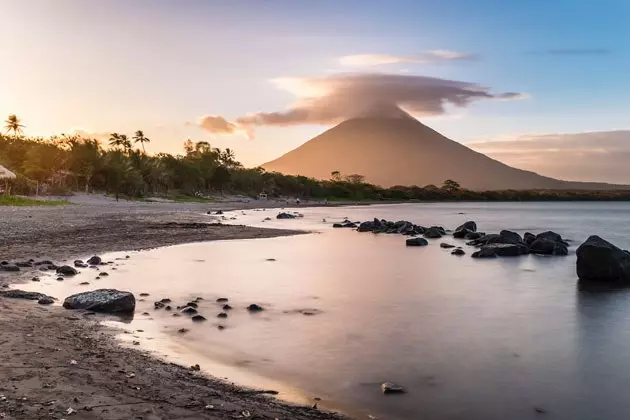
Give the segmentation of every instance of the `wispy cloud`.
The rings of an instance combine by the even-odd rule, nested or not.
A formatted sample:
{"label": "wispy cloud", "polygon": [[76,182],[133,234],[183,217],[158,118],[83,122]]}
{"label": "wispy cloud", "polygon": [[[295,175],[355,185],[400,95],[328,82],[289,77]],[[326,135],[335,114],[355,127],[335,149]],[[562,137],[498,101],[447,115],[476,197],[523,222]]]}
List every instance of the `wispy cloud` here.
{"label": "wispy cloud", "polygon": [[416,55],[406,56],[400,56],[385,54],[363,54],[343,56],[339,59],[339,63],[344,66],[359,67],[373,66],[403,63],[432,63],[448,61],[465,60],[472,60],[478,57],[474,54],[442,50],[429,50]]}
{"label": "wispy cloud", "polygon": [[543,55],[568,56],[578,56],[585,55],[589,56],[594,55],[606,55],[611,53],[611,50],[604,48],[560,48],[558,49],[551,49],[540,51],[535,51],[534,54]]}
{"label": "wispy cloud", "polygon": [[510,100],[524,98],[525,94],[513,92],[494,93],[487,87],[472,83],[412,75],[368,73],[354,73],[308,78],[284,78],[273,81],[277,87],[296,96],[296,102],[286,110],[271,112],[260,112],[243,116],[231,122],[219,117],[204,117],[200,126],[211,133],[227,134],[239,129],[252,133],[256,126],[287,126],[303,124],[316,124],[331,125],[345,119],[376,114],[381,115],[390,112],[399,114],[398,106],[417,116],[444,115],[447,106],[464,107],[477,100]]}
{"label": "wispy cloud", "polygon": [[630,130],[608,131],[558,134],[521,135],[500,141],[476,142],[466,145],[477,151],[488,155],[510,165],[562,179],[575,180],[583,180],[630,184],[630,165],[626,165],[630,158]]}

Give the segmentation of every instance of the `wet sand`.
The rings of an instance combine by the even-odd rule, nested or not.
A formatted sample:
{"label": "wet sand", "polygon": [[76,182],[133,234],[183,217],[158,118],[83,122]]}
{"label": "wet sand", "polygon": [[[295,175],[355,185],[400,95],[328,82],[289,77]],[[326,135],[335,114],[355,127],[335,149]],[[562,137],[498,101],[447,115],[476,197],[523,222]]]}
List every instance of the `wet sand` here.
{"label": "wet sand", "polygon": [[[114,337],[114,331],[98,323],[92,315],[17,299],[0,298],[0,350],[4,356],[0,368],[5,379],[0,386],[0,414],[12,419],[35,419],[66,418],[72,415],[82,419],[218,419],[241,418],[264,419],[339,419],[343,416],[307,407],[294,406],[217,379],[205,377],[192,369],[163,362],[139,351],[120,346]],[[77,255],[125,250],[144,249],[187,242],[269,237],[302,233],[297,231],[265,229],[216,224],[196,206],[190,210],[143,206],[139,208],[82,206],[59,208],[0,209],[0,259],[9,261],[48,258],[56,262]],[[0,281],[6,285],[25,277],[0,271]],[[260,216],[276,216],[272,211]]]}

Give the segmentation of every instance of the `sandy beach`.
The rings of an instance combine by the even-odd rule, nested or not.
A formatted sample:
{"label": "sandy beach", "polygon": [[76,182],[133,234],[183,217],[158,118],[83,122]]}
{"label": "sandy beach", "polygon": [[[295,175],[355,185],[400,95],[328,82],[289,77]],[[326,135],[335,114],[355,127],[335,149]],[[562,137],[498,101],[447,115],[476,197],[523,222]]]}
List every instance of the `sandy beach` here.
{"label": "sandy beach", "polygon": [[[202,376],[192,369],[163,362],[138,351],[120,346],[114,338],[114,331],[99,324],[89,313],[73,312],[57,307],[45,307],[34,302],[18,299],[0,298],[0,349],[5,356],[0,367],[7,381],[0,385],[0,414],[11,419],[77,418],[86,419],[216,419],[239,418],[266,419],[334,419],[342,416],[307,407],[298,407],[217,379]],[[248,203],[215,204],[139,203],[119,202],[106,205],[96,203],[57,207],[0,208],[0,260],[12,261],[47,258],[57,262],[76,256],[109,251],[136,250],[189,242],[281,236],[302,233],[289,230],[277,230],[218,224],[205,212],[223,209],[248,208]],[[2,272],[0,279],[4,286],[29,276]],[[275,211],[261,212],[261,215],[275,217]]]}

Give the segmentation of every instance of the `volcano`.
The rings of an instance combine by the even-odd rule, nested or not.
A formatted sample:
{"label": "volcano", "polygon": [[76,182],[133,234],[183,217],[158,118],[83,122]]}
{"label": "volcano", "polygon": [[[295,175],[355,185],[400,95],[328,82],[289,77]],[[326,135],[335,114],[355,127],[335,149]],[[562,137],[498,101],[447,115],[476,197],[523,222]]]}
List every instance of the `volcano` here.
{"label": "volcano", "polygon": [[524,190],[545,189],[568,190],[599,190],[628,188],[623,186],[601,183],[562,181],[509,166],[471,149],[438,133],[398,108],[398,111],[347,120],[278,158],[262,165],[266,171],[295,175],[301,175],[318,179],[330,179],[332,171],[338,171],[343,175],[359,174],[364,176],[367,182],[385,187],[398,185],[411,186],[441,185],[447,179],[456,180],[462,187],[473,190],[504,190],[509,189]]}

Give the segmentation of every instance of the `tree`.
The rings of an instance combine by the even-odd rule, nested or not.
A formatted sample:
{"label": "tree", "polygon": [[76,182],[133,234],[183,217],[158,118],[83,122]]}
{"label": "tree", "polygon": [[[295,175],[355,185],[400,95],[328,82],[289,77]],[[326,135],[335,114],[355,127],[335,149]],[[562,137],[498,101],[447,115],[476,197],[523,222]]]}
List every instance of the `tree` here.
{"label": "tree", "polygon": [[358,174],[352,174],[345,177],[348,183],[349,182],[355,184],[359,184],[364,183],[365,179],[365,176]]}
{"label": "tree", "polygon": [[116,148],[121,148],[123,145],[123,141],[121,135],[118,133],[111,133],[110,136],[109,141],[109,145]]}
{"label": "tree", "polygon": [[220,166],[215,169],[211,179],[211,182],[214,188],[218,189],[223,196],[223,190],[227,184],[229,184],[231,177],[231,173],[225,166]]}
{"label": "tree", "polygon": [[142,147],[143,153],[146,153],[144,144],[150,142],[150,139],[146,137],[145,136],[142,130],[137,130],[133,138],[134,139],[134,143],[140,143]]}
{"label": "tree", "polygon": [[461,190],[461,187],[459,183],[453,180],[449,179],[448,179],[446,180],[445,180],[442,186],[442,189],[448,192],[452,193]]}
{"label": "tree", "polygon": [[14,135],[22,134],[23,132],[22,128],[24,128],[24,125],[20,124],[20,120],[15,114],[10,114],[5,122],[5,127],[7,135],[8,134],[12,132],[13,132]]}
{"label": "tree", "polygon": [[341,180],[341,173],[337,170],[331,172],[331,179],[336,182],[342,181]]}

